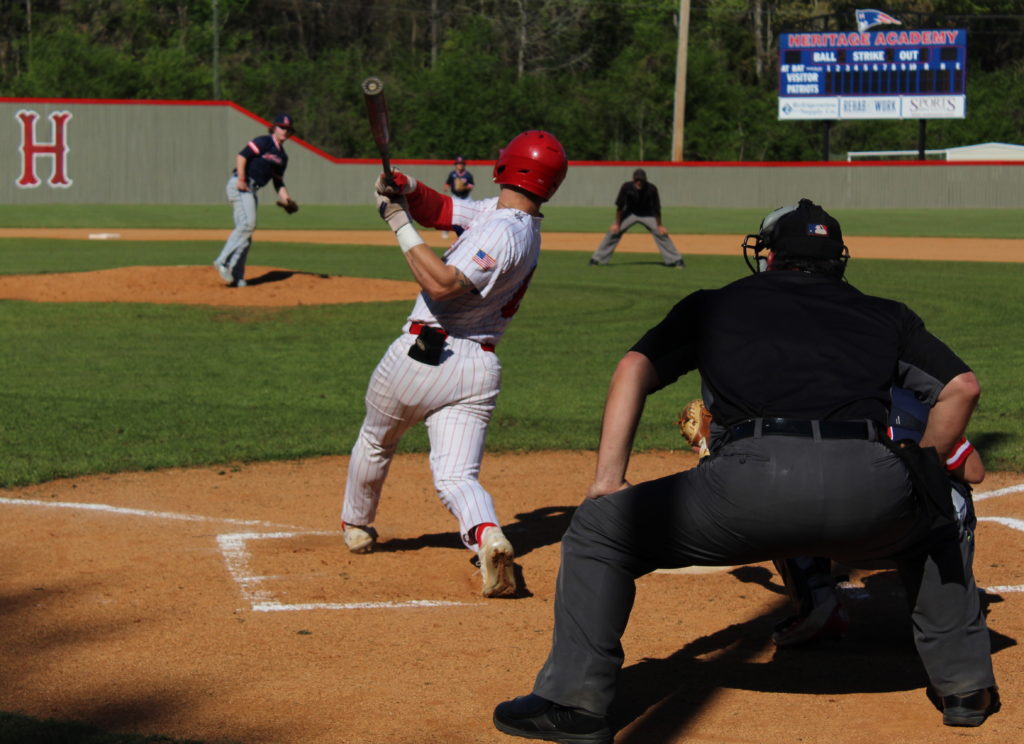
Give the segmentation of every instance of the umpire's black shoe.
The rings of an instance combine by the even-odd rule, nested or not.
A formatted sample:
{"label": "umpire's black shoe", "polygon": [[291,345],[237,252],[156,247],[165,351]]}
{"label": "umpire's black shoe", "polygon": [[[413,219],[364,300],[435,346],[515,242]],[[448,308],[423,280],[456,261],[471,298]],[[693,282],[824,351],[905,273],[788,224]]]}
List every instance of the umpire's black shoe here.
{"label": "umpire's black shoe", "polygon": [[928,697],[943,714],[943,723],[948,726],[973,727],[982,725],[987,717],[997,712],[1001,706],[997,687],[976,690],[968,693],[939,696],[932,690],[928,688]]}
{"label": "umpire's black shoe", "polygon": [[495,708],[493,719],[495,727],[504,733],[524,738],[558,742],[562,744],[613,744],[613,734],[604,717],[556,704],[540,696],[531,694],[501,703]]}

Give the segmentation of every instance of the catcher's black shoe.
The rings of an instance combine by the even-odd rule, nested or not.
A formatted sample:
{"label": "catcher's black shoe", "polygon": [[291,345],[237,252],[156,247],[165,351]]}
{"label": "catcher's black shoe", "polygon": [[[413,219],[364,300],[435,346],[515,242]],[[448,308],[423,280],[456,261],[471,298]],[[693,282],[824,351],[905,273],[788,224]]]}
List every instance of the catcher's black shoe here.
{"label": "catcher's black shoe", "polygon": [[982,725],[987,717],[997,712],[1001,706],[997,687],[993,687],[977,690],[966,693],[940,696],[929,687],[926,692],[930,700],[943,714],[943,723],[948,726],[973,727]]}
{"label": "catcher's black shoe", "polygon": [[531,694],[501,703],[495,708],[493,719],[495,727],[504,733],[523,738],[557,742],[561,744],[613,744],[613,734],[604,717],[556,704],[542,697]]}

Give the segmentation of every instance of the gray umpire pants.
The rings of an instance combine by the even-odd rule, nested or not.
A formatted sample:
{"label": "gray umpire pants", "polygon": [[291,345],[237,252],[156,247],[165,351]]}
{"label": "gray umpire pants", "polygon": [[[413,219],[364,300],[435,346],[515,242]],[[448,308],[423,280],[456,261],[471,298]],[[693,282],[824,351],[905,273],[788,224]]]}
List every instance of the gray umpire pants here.
{"label": "gray umpire pants", "polygon": [[227,197],[233,208],[234,227],[217,259],[218,263],[226,266],[235,281],[244,279],[246,263],[256,225],[258,201],[255,190],[239,191],[237,187],[237,175],[231,174],[226,185]]}
{"label": "gray umpire pants", "polygon": [[665,265],[671,266],[683,260],[670,237],[659,233],[657,222],[654,216],[644,217],[629,214],[619,225],[620,229],[617,233],[609,231],[604,237],[598,247],[592,255],[591,260],[601,264],[606,264],[615,250],[623,234],[633,226],[639,224],[646,228],[652,235]]}
{"label": "gray umpire pants", "polygon": [[[975,543],[974,534],[977,522],[968,488],[955,484],[951,490],[958,524],[949,530],[956,533],[955,547],[952,540],[932,540],[930,557],[934,567],[939,570],[940,587],[929,586],[926,612],[920,614],[918,607],[922,601],[921,595],[930,565],[910,557],[897,558],[897,566],[911,609],[915,641],[919,650],[923,644],[929,647],[929,653],[920,654],[932,686],[942,695],[969,691],[993,685],[994,681],[968,688],[959,678],[960,671],[970,669],[974,656],[981,653],[990,654],[990,638],[973,572]],[[961,598],[959,575],[961,574],[966,596]],[[952,629],[944,633],[935,633],[935,627]],[[957,580],[947,581],[951,574]]]}
{"label": "gray umpire pants", "polygon": [[994,686],[989,640],[971,568],[961,552],[956,528],[932,530],[928,516],[916,505],[904,465],[880,443],[858,440],[822,440],[770,435],[731,442],[690,471],[643,483],[580,505],[561,543],[561,565],[557,581],[553,641],[549,657],[536,678],[534,693],[560,704],[605,714],[614,696],[616,679],[624,659],[621,639],[633,605],[636,579],[658,568],[675,568],[692,565],[736,565],[804,555],[829,555],[838,560],[873,560],[896,557],[911,605],[915,642],[933,689],[942,696]]}

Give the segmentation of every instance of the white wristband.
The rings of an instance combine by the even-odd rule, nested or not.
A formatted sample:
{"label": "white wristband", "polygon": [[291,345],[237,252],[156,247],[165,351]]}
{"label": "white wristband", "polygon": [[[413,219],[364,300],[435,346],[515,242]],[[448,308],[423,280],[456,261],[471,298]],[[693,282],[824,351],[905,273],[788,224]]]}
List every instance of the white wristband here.
{"label": "white wristband", "polygon": [[398,229],[395,233],[400,247],[403,253],[406,253],[415,246],[425,242],[411,223],[407,223]]}

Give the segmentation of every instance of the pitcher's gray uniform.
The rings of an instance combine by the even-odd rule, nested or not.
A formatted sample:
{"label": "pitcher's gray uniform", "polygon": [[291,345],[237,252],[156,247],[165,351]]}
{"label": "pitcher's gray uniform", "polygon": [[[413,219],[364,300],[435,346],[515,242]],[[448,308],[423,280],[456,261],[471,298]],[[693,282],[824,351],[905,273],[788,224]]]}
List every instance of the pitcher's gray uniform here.
{"label": "pitcher's gray uniform", "polygon": [[290,197],[283,178],[288,165],[288,156],[284,148],[284,142],[294,134],[293,118],[287,114],[279,114],[269,128],[269,134],[256,137],[248,142],[236,156],[236,165],[225,186],[228,201],[232,204],[234,227],[220,253],[213,263],[222,279],[234,287],[246,287],[247,283],[244,277],[246,264],[257,222],[258,191],[271,181],[280,201],[288,201]]}

